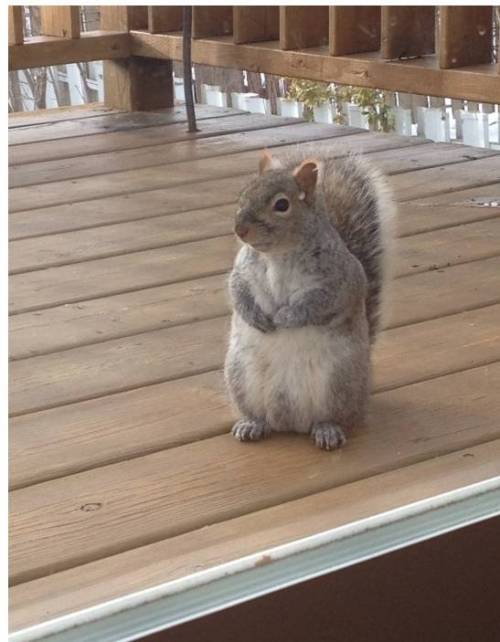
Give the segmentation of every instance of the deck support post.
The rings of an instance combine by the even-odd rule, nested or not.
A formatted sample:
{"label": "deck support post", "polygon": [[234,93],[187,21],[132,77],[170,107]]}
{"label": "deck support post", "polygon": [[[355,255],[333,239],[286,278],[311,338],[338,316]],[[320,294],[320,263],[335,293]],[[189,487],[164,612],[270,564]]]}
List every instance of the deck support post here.
{"label": "deck support post", "polygon": [[103,66],[103,74],[105,101],[106,107],[130,111],[145,111],[165,108],[174,106],[174,94],[172,68],[172,61],[138,57],[133,56],[127,59],[104,61]]}
{"label": "deck support post", "polygon": [[[126,59],[103,61],[103,74],[105,101],[106,107],[131,111],[145,111],[172,107],[174,103],[174,93],[172,69],[172,61],[168,59],[163,60],[131,56]],[[129,31],[133,29],[142,29],[148,27],[148,8],[140,6],[102,6],[101,11],[101,28],[105,30]]]}

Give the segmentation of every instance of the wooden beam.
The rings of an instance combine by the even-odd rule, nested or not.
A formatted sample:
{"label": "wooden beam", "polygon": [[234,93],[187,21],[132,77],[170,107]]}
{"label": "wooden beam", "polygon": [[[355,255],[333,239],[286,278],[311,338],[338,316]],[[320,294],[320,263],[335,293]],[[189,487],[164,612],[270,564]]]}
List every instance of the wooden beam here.
{"label": "wooden beam", "polygon": [[105,30],[128,31],[132,29],[148,29],[148,8],[145,6],[117,6],[105,5],[100,7],[101,29]]}
{"label": "wooden beam", "polygon": [[493,8],[485,6],[442,6],[440,12],[439,61],[441,68],[447,69],[492,62],[492,30]]}
{"label": "wooden beam", "polygon": [[383,57],[387,59],[415,57],[421,55],[433,53],[435,49],[435,6],[383,6],[381,16],[382,34],[381,41],[382,45],[381,49]]}
{"label": "wooden beam", "polygon": [[80,37],[80,6],[45,6],[40,6],[41,24],[41,35],[53,36],[72,39],[76,39]]}
{"label": "wooden beam", "polygon": [[198,38],[227,35],[231,34],[233,30],[233,8],[230,6],[195,6],[193,9],[193,25],[192,34],[193,38]]}
{"label": "wooden beam", "polygon": [[24,20],[24,8],[21,6],[9,6],[8,17],[9,28],[8,43],[10,45],[18,45],[23,44],[24,36],[23,24]]}
{"label": "wooden beam", "polygon": [[[144,111],[170,107],[174,105],[173,77],[171,60],[160,60],[156,58],[139,58],[131,57],[124,60],[108,60],[103,62],[103,76],[105,100],[105,105],[110,108],[132,111]],[[119,30],[142,29],[148,27],[149,14],[147,6],[102,6],[101,11],[101,24],[103,28],[111,30]]]}
{"label": "wooden beam", "polygon": [[65,39],[42,36],[28,39],[23,45],[9,45],[9,70],[16,70],[37,67],[97,60],[106,60],[124,58],[130,55],[130,40],[128,34],[124,33],[85,32],[79,39]]}
{"label": "wooden beam", "polygon": [[238,44],[262,41],[275,40],[279,39],[279,7],[275,6],[235,6],[233,9],[233,36],[234,42]]}
{"label": "wooden beam", "polygon": [[148,31],[151,33],[165,33],[173,31],[182,31],[182,7],[178,6],[148,6]]}
{"label": "wooden beam", "polygon": [[147,58],[131,57],[125,60],[109,61],[103,63],[105,104],[108,108],[117,109],[123,109],[129,111],[144,111],[160,109],[173,106],[174,102],[173,89],[172,61]]}
{"label": "wooden beam", "polygon": [[380,44],[381,19],[379,6],[340,6],[338,7],[330,7],[330,53],[335,56],[374,51],[378,51]]}
{"label": "wooden beam", "polygon": [[[287,76],[390,90],[494,103],[500,102],[500,87],[496,65],[491,64],[463,70],[444,70],[437,67],[435,57],[408,61],[382,61],[377,53],[358,56],[329,56],[317,51],[282,51],[272,43],[236,45],[226,39],[212,39],[193,42],[193,62],[209,65],[241,69],[283,76]],[[182,36],[171,34],[163,35],[132,32],[132,50],[134,55],[182,60]]]}
{"label": "wooden beam", "polygon": [[280,9],[280,45],[282,50],[300,49],[311,47],[324,45],[328,43],[328,7],[324,6],[282,6]]}

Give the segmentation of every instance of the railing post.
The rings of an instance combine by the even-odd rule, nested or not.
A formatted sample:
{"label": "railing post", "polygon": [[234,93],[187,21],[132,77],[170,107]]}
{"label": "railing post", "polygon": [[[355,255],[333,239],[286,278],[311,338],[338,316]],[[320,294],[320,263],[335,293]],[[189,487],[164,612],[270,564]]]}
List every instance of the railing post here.
{"label": "railing post", "polygon": [[9,32],[8,41],[9,39],[9,45],[22,45],[24,40],[24,36],[23,23],[24,19],[23,15],[24,9],[22,6],[9,6],[8,10]]}
{"label": "railing post", "polygon": [[[105,103],[107,107],[129,111],[145,111],[172,107],[174,103],[174,96],[172,66],[172,60],[163,60],[132,56],[127,59],[103,61],[103,76]],[[148,7],[116,6],[101,6],[101,28],[105,30],[126,31],[134,29],[146,29],[148,24]]]}

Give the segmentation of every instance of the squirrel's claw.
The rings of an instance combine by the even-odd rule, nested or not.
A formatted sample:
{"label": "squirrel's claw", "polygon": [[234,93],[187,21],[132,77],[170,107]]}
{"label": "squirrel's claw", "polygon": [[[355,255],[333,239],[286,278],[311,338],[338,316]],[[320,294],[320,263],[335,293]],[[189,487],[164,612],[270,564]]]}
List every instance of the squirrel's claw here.
{"label": "squirrel's claw", "polygon": [[265,421],[261,420],[255,420],[246,418],[242,418],[232,427],[232,435],[241,441],[255,441],[260,440],[269,436],[271,431]]}
{"label": "squirrel's claw", "polygon": [[346,443],[346,438],[344,432],[341,427],[333,423],[323,422],[314,425],[311,432],[311,437],[317,447],[329,451],[342,447]]}

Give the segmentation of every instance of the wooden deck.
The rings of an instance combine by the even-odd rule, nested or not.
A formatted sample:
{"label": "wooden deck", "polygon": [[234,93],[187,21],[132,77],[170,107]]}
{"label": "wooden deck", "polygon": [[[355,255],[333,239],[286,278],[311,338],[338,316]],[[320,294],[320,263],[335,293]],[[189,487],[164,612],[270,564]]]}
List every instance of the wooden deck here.
{"label": "wooden deck", "polygon": [[[202,107],[199,136],[187,136],[182,109],[154,114],[125,114],[93,108],[10,118],[10,332],[11,628],[15,630],[275,545],[487,478],[500,472],[500,155],[484,150],[336,127]],[[369,425],[353,434],[342,452],[319,452],[305,437],[284,435],[256,444],[240,444],[228,434],[232,419],[220,376],[229,317],[223,282],[235,252],[231,223],[237,191],[257,165],[257,149],[301,144],[314,150],[318,140],[340,155],[351,149],[364,151],[388,174],[400,205],[391,319],[376,348],[374,391]]]}

